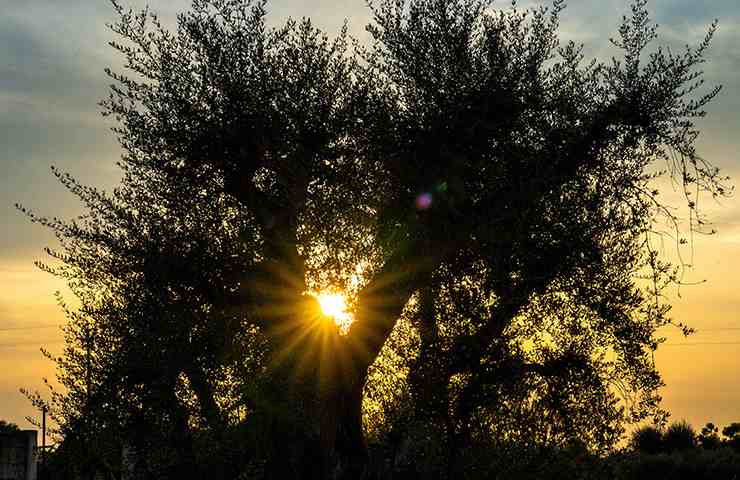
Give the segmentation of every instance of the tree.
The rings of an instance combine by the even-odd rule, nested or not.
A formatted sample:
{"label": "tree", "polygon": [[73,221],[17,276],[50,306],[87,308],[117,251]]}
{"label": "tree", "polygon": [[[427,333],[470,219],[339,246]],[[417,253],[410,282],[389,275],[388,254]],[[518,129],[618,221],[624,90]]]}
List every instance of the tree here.
{"label": "tree", "polygon": [[[679,220],[658,200],[653,181],[660,176],[659,161],[686,188],[687,209],[696,211],[694,192],[724,195],[723,178],[693,150],[696,133],[692,122],[719,90],[692,97],[701,84],[699,66],[715,28],[700,45],[679,55],[660,49],[645,59],[646,48],[656,35],[643,0],[636,0],[614,43],[625,52],[621,61],[584,64],[580,46],[556,41],[561,0],[550,9],[490,11],[490,1],[372,1],[371,46],[350,51],[346,30],[331,41],[306,19],[267,29],[265,1],[196,0],[169,33],[149,11],[134,13],[113,2],[120,19],[111,26],[124,40],[111,44],[124,55],[133,77],[108,71],[115,82],[103,110],[118,120],[124,178],[112,195],[82,186],[63,173],[58,178],[86,204],[89,214],[81,223],[34,218],[57,231],[63,251],[49,251],[63,266],[46,268],[68,279],[83,307],[71,313],[70,342],[59,368],[73,402],[60,421],[72,431],[93,432],[77,425],[92,413],[143,451],[162,444],[171,461],[150,476],[195,474],[199,435],[226,449],[228,434],[245,439],[244,452],[219,451],[222,457],[243,459],[230,465],[246,469],[245,456],[272,478],[358,478],[368,465],[362,405],[393,395],[407,399],[376,408],[377,415],[393,419],[393,409],[410,408],[406,423],[378,421],[378,435],[396,435],[400,449],[440,447],[418,441],[432,426],[444,453],[428,472],[460,468],[463,446],[495,437],[503,441],[528,437],[512,418],[543,416],[534,427],[545,441],[565,443],[583,434],[600,450],[621,432],[622,424],[656,412],[660,379],[650,360],[657,328],[671,322],[659,293],[676,275],[649,247],[657,219]],[[324,318],[310,292],[341,288],[349,292],[355,319],[345,335]],[[396,357],[395,381],[389,385],[383,360]]]}
{"label": "tree", "polygon": [[718,448],[722,444],[718,435],[718,428],[714,424],[710,422],[705,425],[702,429],[700,434],[698,437],[698,441],[702,448],[709,450],[714,450]]}
{"label": "tree", "polygon": [[19,428],[16,424],[2,420],[0,420],[0,433],[16,433],[21,432]]}
{"label": "tree", "polygon": [[740,435],[740,423],[736,422],[723,428],[722,435],[726,437],[731,440]]}
{"label": "tree", "polygon": [[722,429],[722,435],[727,439],[723,442],[732,447],[735,451],[740,452],[740,422],[734,422],[727,426]]}

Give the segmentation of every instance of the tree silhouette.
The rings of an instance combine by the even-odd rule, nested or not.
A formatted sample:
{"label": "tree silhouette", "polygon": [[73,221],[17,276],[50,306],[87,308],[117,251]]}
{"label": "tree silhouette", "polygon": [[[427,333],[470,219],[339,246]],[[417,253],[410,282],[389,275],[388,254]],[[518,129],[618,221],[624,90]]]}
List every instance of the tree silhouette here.
{"label": "tree silhouette", "polygon": [[722,429],[722,435],[726,438],[725,442],[737,452],[740,452],[740,422],[734,422],[727,426]]}
{"label": "tree silhouette", "polygon": [[702,448],[709,450],[713,450],[718,448],[722,444],[718,435],[718,428],[712,423],[707,423],[702,429],[698,437],[698,441]]}
{"label": "tree silhouette", "polygon": [[[625,55],[609,64],[584,63],[580,46],[556,41],[561,0],[550,9],[490,11],[490,1],[386,0],[372,1],[371,45],[350,51],[346,29],[332,41],[305,19],[267,28],[265,1],[195,0],[171,33],[148,11],[133,13],[114,3],[120,19],[111,26],[124,40],[111,43],[125,58],[132,77],[108,71],[115,82],[103,108],[118,120],[124,178],[112,195],[83,186],[58,171],[61,182],[84,201],[89,215],[76,223],[32,217],[56,230],[63,250],[48,252],[63,265],[45,268],[68,279],[83,308],[72,313],[61,376],[76,403],[59,421],[72,429],[84,418],[107,419],[149,464],[174,451],[155,476],[198,475],[198,442],[215,446],[223,468],[261,467],[269,478],[359,478],[367,465],[362,399],[386,398],[403,383],[409,400],[388,407],[411,409],[406,423],[385,428],[405,445],[443,453],[440,461],[453,471],[466,444],[496,434],[515,439],[517,414],[543,415],[538,429],[555,442],[566,443],[584,432],[601,449],[621,433],[622,423],[656,413],[660,380],[650,361],[656,328],[671,322],[658,294],[675,274],[649,247],[658,219],[679,220],[658,199],[655,183],[663,168],[686,187],[687,209],[695,211],[694,192],[725,193],[719,173],[695,153],[693,121],[719,90],[692,97],[701,84],[700,65],[715,27],[701,44],[678,55],[659,49],[646,58],[645,50],[656,35],[642,0],[635,2],[614,43]],[[348,293],[355,318],[345,335],[324,318],[311,292],[340,287]],[[385,376],[391,357],[406,375]],[[421,438],[439,437],[440,445],[424,444]]]}
{"label": "tree silhouette", "polygon": [[736,422],[727,426],[722,429],[722,435],[729,439],[733,439],[738,436],[740,436],[740,423]]}
{"label": "tree silhouette", "polygon": [[14,433],[21,432],[19,428],[16,424],[2,420],[0,420],[0,433]]}

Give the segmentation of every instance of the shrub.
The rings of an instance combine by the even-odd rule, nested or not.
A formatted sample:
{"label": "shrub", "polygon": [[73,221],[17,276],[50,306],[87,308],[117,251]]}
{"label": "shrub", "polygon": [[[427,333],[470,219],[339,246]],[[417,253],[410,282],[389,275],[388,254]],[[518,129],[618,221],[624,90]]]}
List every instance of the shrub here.
{"label": "shrub", "polygon": [[727,448],[721,448],[716,450],[706,450],[700,449],[686,450],[669,454],[664,453],[655,455],[633,454],[624,458],[615,466],[613,479],[618,480],[655,480],[659,479],[682,480],[735,480],[740,479],[740,456]]}
{"label": "shrub", "polygon": [[663,449],[663,434],[660,429],[654,426],[644,426],[632,432],[631,445],[634,450],[641,453],[650,454],[657,454]]}
{"label": "shrub", "polygon": [[694,448],[696,445],[696,433],[692,426],[685,421],[680,421],[669,426],[663,436],[663,446],[668,452],[672,452],[690,449]]}

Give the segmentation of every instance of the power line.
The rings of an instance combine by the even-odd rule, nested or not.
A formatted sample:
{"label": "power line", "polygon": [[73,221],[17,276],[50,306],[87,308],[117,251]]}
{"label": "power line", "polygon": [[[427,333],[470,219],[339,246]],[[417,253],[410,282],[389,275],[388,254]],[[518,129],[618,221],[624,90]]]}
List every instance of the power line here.
{"label": "power line", "polygon": [[670,347],[685,346],[690,346],[713,345],[740,345],[740,342],[687,342],[683,343],[672,343],[674,344],[666,343],[660,345],[662,346]]}

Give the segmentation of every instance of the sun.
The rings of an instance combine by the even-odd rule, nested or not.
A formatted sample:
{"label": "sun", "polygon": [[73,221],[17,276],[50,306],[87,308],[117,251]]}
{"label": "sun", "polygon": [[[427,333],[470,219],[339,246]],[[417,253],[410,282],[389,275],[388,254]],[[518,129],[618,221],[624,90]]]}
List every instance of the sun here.
{"label": "sun", "polygon": [[352,316],[347,310],[347,306],[345,298],[341,293],[322,293],[315,295],[318,301],[324,314],[325,315],[332,318],[337,325],[344,332],[346,332],[353,320]]}
{"label": "sun", "polygon": [[335,294],[328,294],[324,293],[317,296],[318,300],[325,315],[334,317],[346,313],[346,303],[343,295],[334,293]]}

